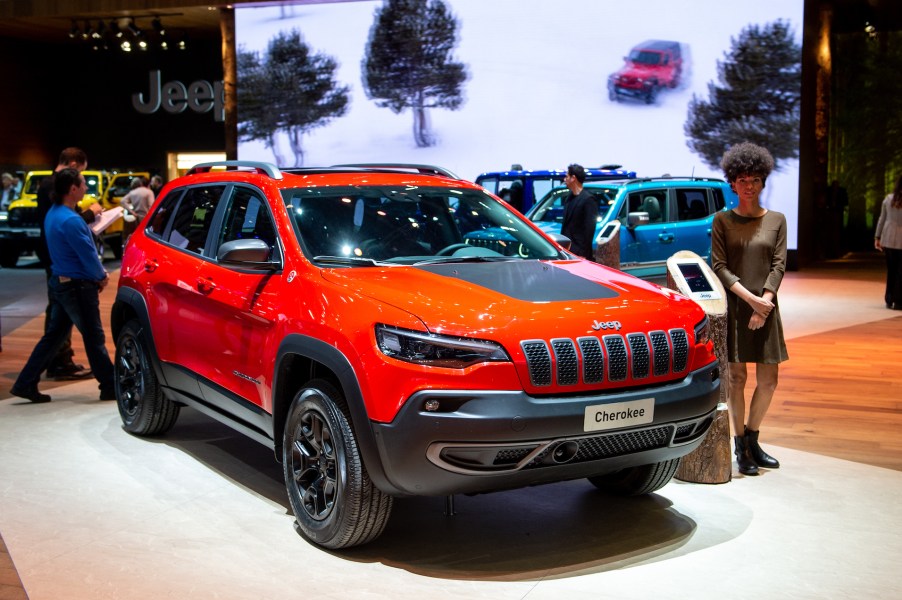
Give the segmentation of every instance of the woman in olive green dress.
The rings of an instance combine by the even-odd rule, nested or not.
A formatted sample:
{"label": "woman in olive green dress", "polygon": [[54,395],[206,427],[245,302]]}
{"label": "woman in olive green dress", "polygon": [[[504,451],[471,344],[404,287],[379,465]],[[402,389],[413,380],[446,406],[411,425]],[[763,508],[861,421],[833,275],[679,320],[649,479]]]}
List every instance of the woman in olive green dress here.
{"label": "woman in olive green dress", "polygon": [[[777,293],[785,271],[787,247],[785,215],[761,206],[759,198],[775,162],[767,150],[759,146],[746,142],[732,147],[724,154],[721,165],[727,180],[739,197],[739,206],[729,211],[717,213],[712,226],[712,266],[728,293],[728,312],[727,351],[730,375],[728,405],[734,432],[734,447],[740,474],[757,475],[759,468],[779,468],[779,462],[763,450],[758,443],[759,429],[771,402],[778,380],[779,363],[788,359],[777,300]],[[748,418],[746,422],[745,386],[747,379],[747,363],[756,363],[756,385],[748,406]]]}

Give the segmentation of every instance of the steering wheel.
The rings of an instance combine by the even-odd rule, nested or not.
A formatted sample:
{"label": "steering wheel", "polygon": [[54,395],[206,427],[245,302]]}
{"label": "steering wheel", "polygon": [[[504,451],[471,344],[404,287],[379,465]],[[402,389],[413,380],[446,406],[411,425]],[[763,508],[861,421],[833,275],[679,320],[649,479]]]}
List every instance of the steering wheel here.
{"label": "steering wheel", "polygon": [[449,256],[458,250],[473,247],[468,244],[464,243],[454,243],[447,246],[436,252],[436,256]]}

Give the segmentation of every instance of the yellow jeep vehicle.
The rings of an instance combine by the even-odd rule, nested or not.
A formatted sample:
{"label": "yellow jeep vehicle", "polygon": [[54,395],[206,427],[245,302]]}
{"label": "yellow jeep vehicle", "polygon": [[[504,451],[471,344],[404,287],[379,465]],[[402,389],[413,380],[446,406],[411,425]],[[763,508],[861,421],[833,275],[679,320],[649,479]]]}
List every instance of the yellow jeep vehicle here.
{"label": "yellow jeep vehicle", "polygon": [[[9,206],[6,221],[0,221],[0,266],[8,268],[14,267],[22,254],[32,252],[38,247],[40,235],[40,225],[37,214],[37,192],[42,180],[52,174],[51,170],[28,171],[25,179],[20,197]],[[107,186],[108,176],[104,171],[87,170],[83,172],[87,186],[87,191],[80,205],[84,209],[96,202],[100,201]]]}

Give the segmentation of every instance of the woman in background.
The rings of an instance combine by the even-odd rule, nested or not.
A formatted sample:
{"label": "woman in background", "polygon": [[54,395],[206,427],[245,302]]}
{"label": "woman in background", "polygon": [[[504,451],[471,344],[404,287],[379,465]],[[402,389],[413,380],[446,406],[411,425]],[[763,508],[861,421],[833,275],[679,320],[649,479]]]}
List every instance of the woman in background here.
{"label": "woman in background", "polygon": [[887,280],[885,294],[885,301],[887,309],[902,310],[902,176],[900,176],[892,193],[886,196],[882,203],[880,215],[876,227],[874,244],[876,249],[885,252],[887,266]]}

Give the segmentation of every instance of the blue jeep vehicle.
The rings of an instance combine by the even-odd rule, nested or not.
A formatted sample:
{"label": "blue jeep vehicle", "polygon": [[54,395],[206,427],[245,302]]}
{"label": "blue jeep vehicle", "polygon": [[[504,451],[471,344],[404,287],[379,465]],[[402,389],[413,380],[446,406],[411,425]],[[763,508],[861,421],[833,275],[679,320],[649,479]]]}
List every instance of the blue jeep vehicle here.
{"label": "blue jeep vehicle", "polygon": [[[735,207],[739,199],[724,180],[710,178],[686,177],[660,177],[587,182],[584,187],[599,199],[599,214],[594,246],[609,223],[620,221],[620,269],[641,278],[658,278],[666,275],[666,260],[677,251],[689,249],[710,262],[711,246],[711,226],[715,212]],[[562,204],[569,191],[566,187],[554,187],[525,215],[548,234],[560,235],[564,209]],[[501,229],[475,229],[465,235],[466,242],[473,246],[485,247],[507,254],[517,254],[514,238]]]}
{"label": "blue jeep vehicle", "polygon": [[[512,205],[525,215],[537,200],[547,195],[552,189],[563,185],[566,169],[554,170],[525,170],[521,165],[515,164],[507,171],[484,172],[477,177],[475,182]],[[587,182],[636,177],[636,172],[623,170],[620,165],[604,165],[597,168],[586,168]]]}
{"label": "blue jeep vehicle", "polygon": [[[599,234],[607,224],[615,220],[620,221],[620,269],[640,277],[657,277],[666,275],[666,260],[678,250],[690,250],[710,262],[711,246],[711,227],[715,212],[736,207],[738,198],[725,181],[713,178],[685,177],[659,177],[589,183],[584,186],[599,199],[599,215],[595,245]],[[548,233],[560,234],[563,215],[562,201],[570,191],[565,187],[553,189],[526,215]]]}

